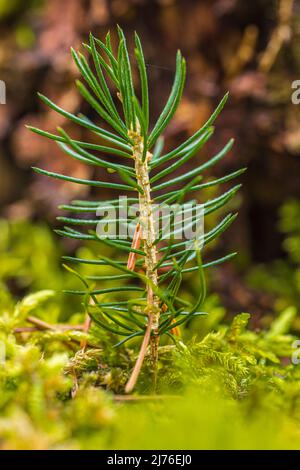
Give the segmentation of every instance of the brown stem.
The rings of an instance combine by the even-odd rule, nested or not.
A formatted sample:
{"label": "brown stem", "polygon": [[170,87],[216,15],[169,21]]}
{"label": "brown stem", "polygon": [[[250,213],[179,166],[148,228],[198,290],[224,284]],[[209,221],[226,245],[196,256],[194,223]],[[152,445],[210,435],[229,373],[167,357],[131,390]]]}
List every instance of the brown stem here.
{"label": "brown stem", "polygon": [[130,378],[126,385],[125,389],[125,393],[131,393],[135,386],[140,373],[143,362],[146,354],[150,339],[151,331],[151,319],[149,318],[146,330],[140,350],[138,357],[133,370],[131,374]]}
{"label": "brown stem", "polygon": [[[91,319],[89,315],[87,314],[86,313],[86,317],[82,328],[83,332],[88,333],[89,329],[91,325]],[[81,347],[84,352],[87,346],[87,338],[86,338],[81,341],[80,346]]]}
{"label": "brown stem", "polygon": [[275,61],[283,45],[291,39],[291,21],[293,13],[294,0],[280,0],[278,14],[278,25],[274,30],[272,34],[269,42],[266,49],[261,56],[259,63],[259,68],[263,73],[268,73]]}
{"label": "brown stem", "polygon": [[[14,329],[14,333],[24,333],[37,332],[43,330],[47,330],[50,328],[43,327],[43,329],[40,325],[40,327],[18,327]],[[58,325],[55,327],[55,331],[63,331],[76,330],[80,331],[83,330],[83,325]]]}
{"label": "brown stem", "polygon": [[145,259],[146,277],[149,281],[146,286],[147,294],[147,304],[145,311],[148,317],[148,322],[145,334],[139,355],[131,376],[125,390],[128,393],[133,390],[142,366],[148,345],[150,341],[151,362],[154,376],[154,384],[156,381],[156,375],[158,355],[159,331],[159,322],[160,314],[159,299],[153,291],[153,286],[158,286],[158,275],[156,267],[157,263],[157,256],[155,224],[151,194],[148,163],[152,156],[148,151],[145,159],[143,159],[143,147],[144,145],[142,137],[136,133],[132,133],[131,137],[135,144],[133,150],[133,157],[135,161],[135,169],[137,182],[142,191],[139,195],[140,229],[139,237],[143,243],[143,247],[145,254]]}
{"label": "brown stem", "polygon": [[[141,234],[141,228],[139,223],[137,223],[134,234],[131,246],[131,248],[135,249],[139,249],[140,248]],[[134,252],[130,252],[128,259],[127,265],[127,269],[132,270],[132,272],[135,268],[136,260],[136,253]]]}
{"label": "brown stem", "polygon": [[36,326],[40,329],[45,330],[56,330],[56,327],[38,318],[32,316],[28,316],[27,319],[28,322],[35,325]]}
{"label": "brown stem", "polygon": [[[36,317],[32,316],[28,316],[26,320],[30,323],[34,325],[39,329],[44,330],[51,330],[55,331],[60,330],[83,330],[83,326],[81,325],[52,325]],[[21,330],[21,328],[17,329],[15,330]]]}
{"label": "brown stem", "polygon": [[152,335],[150,347],[151,347],[151,363],[153,378],[153,389],[154,393],[156,391],[157,381],[157,373],[158,355],[159,337],[158,333]]}

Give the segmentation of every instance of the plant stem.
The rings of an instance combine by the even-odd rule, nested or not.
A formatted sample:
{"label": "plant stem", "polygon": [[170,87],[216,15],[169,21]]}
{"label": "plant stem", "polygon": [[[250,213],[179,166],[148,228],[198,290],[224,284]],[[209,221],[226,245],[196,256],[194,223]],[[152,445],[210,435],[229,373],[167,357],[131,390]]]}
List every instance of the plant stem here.
{"label": "plant stem", "polygon": [[126,393],[130,392],[134,387],[140,371],[146,352],[149,343],[150,341],[150,353],[154,386],[156,385],[159,336],[159,321],[160,315],[159,298],[153,293],[153,286],[158,286],[158,274],[155,268],[157,261],[157,249],[155,243],[156,236],[155,229],[155,224],[151,194],[148,163],[153,155],[148,151],[146,157],[143,161],[143,138],[137,133],[132,132],[130,136],[134,142],[133,153],[133,157],[135,161],[135,169],[137,182],[143,192],[139,194],[139,203],[140,236],[143,243],[143,247],[145,254],[145,262],[146,276],[150,282],[146,285],[147,295],[147,305],[145,311],[148,317],[148,324],[140,352],[137,361],[130,379],[126,387]]}
{"label": "plant stem", "polygon": [[130,378],[127,383],[125,389],[125,393],[131,393],[135,386],[139,375],[141,370],[142,365],[146,354],[150,339],[151,333],[151,319],[152,318],[148,317],[148,322],[146,330],[138,357],[131,375]]}
{"label": "plant stem", "polygon": [[[89,330],[91,325],[91,318],[87,313],[86,316],[84,323],[82,327],[82,330],[86,333],[88,333]],[[87,346],[87,338],[86,338],[81,341],[80,346],[83,351],[85,351]]]}

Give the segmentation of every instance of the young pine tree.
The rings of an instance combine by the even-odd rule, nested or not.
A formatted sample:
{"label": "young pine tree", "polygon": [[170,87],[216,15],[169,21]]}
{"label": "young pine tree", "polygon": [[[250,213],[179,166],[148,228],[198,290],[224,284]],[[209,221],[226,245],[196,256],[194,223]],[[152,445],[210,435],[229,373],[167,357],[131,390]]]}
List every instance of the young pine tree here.
{"label": "young pine tree", "polygon": [[[99,116],[99,122],[106,122],[110,131],[81,114],[76,115],[62,109],[43,95],[38,95],[45,104],[72,122],[89,130],[99,142],[95,143],[75,140],[61,128],[54,134],[29,126],[32,131],[55,141],[66,154],[80,162],[107,170],[107,181],[81,179],[36,168],[36,172],[53,178],[107,190],[114,190],[117,196],[111,200],[87,201],[77,200],[68,205],[60,206],[68,215],[58,219],[67,225],[57,231],[60,235],[79,240],[96,240],[99,244],[99,252],[95,260],[65,257],[69,262],[111,267],[115,274],[83,277],[77,273],[84,286],[83,290],[67,292],[72,294],[84,296],[86,309],[92,321],[121,338],[118,345],[137,337],[142,339],[139,355],[126,388],[126,393],[133,390],[149,345],[152,366],[155,378],[160,338],[164,335],[174,339],[179,326],[200,313],[206,293],[204,273],[205,269],[231,259],[235,253],[202,264],[201,248],[214,240],[230,225],[236,215],[231,213],[206,234],[198,232],[187,246],[187,240],[177,238],[180,226],[175,212],[169,219],[168,231],[162,230],[165,213],[155,208],[174,206],[179,210],[184,204],[195,202],[191,198],[192,194],[202,189],[230,181],[244,172],[244,168],[217,179],[202,183],[202,173],[223,158],[232,147],[233,141],[229,141],[219,153],[190,171],[185,170],[184,164],[194,157],[214,132],[212,125],[226,102],[227,95],[223,98],[214,112],[201,129],[172,151],[164,152],[162,134],[174,115],[180,103],[186,77],[186,65],[181,53],[177,51],[175,78],[170,94],[160,115],[151,130],[149,123],[149,102],[147,69],[139,36],[135,34],[135,56],[140,84],[138,91],[134,85],[133,71],[123,31],[118,27],[118,51],[113,50],[109,32],[104,43],[90,34],[89,44],[82,44],[89,54],[90,62],[83,54],[72,51],[73,58],[84,80],[76,82],[79,91],[90,106]],[[126,216],[125,222],[134,226],[133,235],[121,238],[118,233],[105,237],[98,235],[99,219],[95,218],[98,209],[116,208],[116,213],[121,203],[118,196],[130,195],[127,202],[138,206],[139,217]],[[184,275],[196,271],[199,275],[199,294],[193,304],[180,297],[180,287]],[[240,185],[236,185],[232,189],[202,205],[202,214],[207,215],[219,209],[233,197]],[[183,212],[189,227],[194,227],[199,221],[199,212]],[[105,256],[105,245],[115,250],[112,258]],[[113,171],[119,178],[119,182],[110,182],[110,175]],[[120,222],[120,216],[116,214],[113,223]]]}

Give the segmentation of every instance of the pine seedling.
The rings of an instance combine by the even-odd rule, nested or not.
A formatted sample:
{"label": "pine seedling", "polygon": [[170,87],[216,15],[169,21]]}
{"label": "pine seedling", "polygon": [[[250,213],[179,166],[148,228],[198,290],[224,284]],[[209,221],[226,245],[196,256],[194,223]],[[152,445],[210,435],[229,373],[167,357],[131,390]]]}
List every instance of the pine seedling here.
{"label": "pine seedling", "polygon": [[[93,322],[119,337],[117,346],[136,338],[141,338],[140,352],[126,387],[126,393],[133,391],[149,346],[154,379],[156,375],[160,337],[165,336],[176,341],[179,326],[196,316],[204,314],[201,310],[206,294],[204,270],[231,259],[236,253],[231,253],[219,259],[202,263],[202,248],[218,237],[235,220],[236,214],[229,214],[206,234],[195,230],[191,241],[179,237],[182,225],[178,213],[185,204],[196,204],[190,197],[200,190],[227,182],[242,174],[244,169],[233,172],[223,177],[205,182],[201,181],[203,172],[217,163],[229,152],[233,143],[232,138],[219,153],[190,171],[184,170],[184,164],[195,157],[214,132],[213,124],[227,100],[227,93],[205,124],[182,144],[170,151],[164,152],[162,134],[174,115],[181,101],[186,75],[186,65],[181,53],[177,51],[174,83],[165,105],[155,124],[150,131],[149,114],[149,99],[147,69],[139,36],[135,34],[135,51],[136,68],[132,67],[124,33],[119,27],[117,52],[113,51],[109,32],[104,43],[90,34],[89,43],[84,45],[90,60],[72,49],[72,55],[84,81],[75,82],[84,99],[99,116],[99,121],[105,123],[105,128],[81,114],[77,115],[64,110],[44,96],[39,95],[44,103],[67,119],[91,132],[94,136],[92,142],[74,140],[60,127],[56,135],[30,126],[30,130],[56,142],[65,153],[76,160],[106,170],[108,175],[107,181],[81,179],[36,168],[37,173],[65,181],[116,192],[116,199],[92,201],[76,200],[61,207],[68,215],[57,218],[66,225],[57,231],[60,235],[78,240],[93,240],[99,242],[99,251],[96,259],[86,259],[75,257],[64,257],[69,263],[88,264],[112,269],[113,275],[83,276],[68,266],[82,281],[83,289],[66,291],[70,294],[83,296],[86,309]],[[194,271],[198,274],[199,284],[198,295],[193,304],[181,297],[180,286],[185,275]],[[223,194],[202,204],[202,216],[206,216],[224,206],[237,192],[239,184]],[[124,237],[117,232],[103,237],[103,226],[109,223],[132,227]],[[128,196],[127,202],[136,206],[138,215],[126,214],[125,218],[120,218],[120,197]],[[188,227],[194,229],[199,221],[199,213],[182,211]],[[111,219],[94,217],[99,214],[99,207],[104,211],[112,208],[116,211]],[[175,207],[165,229],[166,213],[156,208]],[[106,246],[115,250],[112,257],[104,255]],[[139,91],[134,85],[134,71],[139,77]],[[118,180],[111,181],[111,173],[117,174]]]}

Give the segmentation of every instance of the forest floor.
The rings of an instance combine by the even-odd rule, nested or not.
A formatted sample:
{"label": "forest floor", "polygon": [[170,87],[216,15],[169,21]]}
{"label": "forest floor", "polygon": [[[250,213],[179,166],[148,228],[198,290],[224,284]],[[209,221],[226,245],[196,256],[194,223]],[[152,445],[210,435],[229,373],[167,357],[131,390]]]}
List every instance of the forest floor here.
{"label": "forest floor", "polygon": [[[113,347],[119,338],[93,325],[88,334],[79,329],[85,318],[80,303],[75,303],[59,293],[61,286],[71,282],[60,267],[58,246],[47,227],[26,223],[12,225],[2,222],[1,275],[3,282],[0,292],[0,332],[2,364],[0,371],[0,449],[229,449],[287,449],[299,447],[300,427],[300,369],[297,365],[296,337],[289,332],[296,316],[296,309],[292,306],[287,307],[264,329],[253,331],[248,326],[250,315],[246,313],[239,314],[230,322],[224,320],[225,310],[215,295],[210,295],[204,305],[208,315],[195,320],[181,332],[176,344],[161,343],[160,350],[157,390],[153,392],[149,362],[147,358],[134,395],[124,395],[124,388],[135,360],[139,343],[132,342],[129,346]],[[27,292],[29,285],[32,292],[17,296],[12,294],[15,290]],[[82,343],[85,339],[87,346],[83,350]]]}

